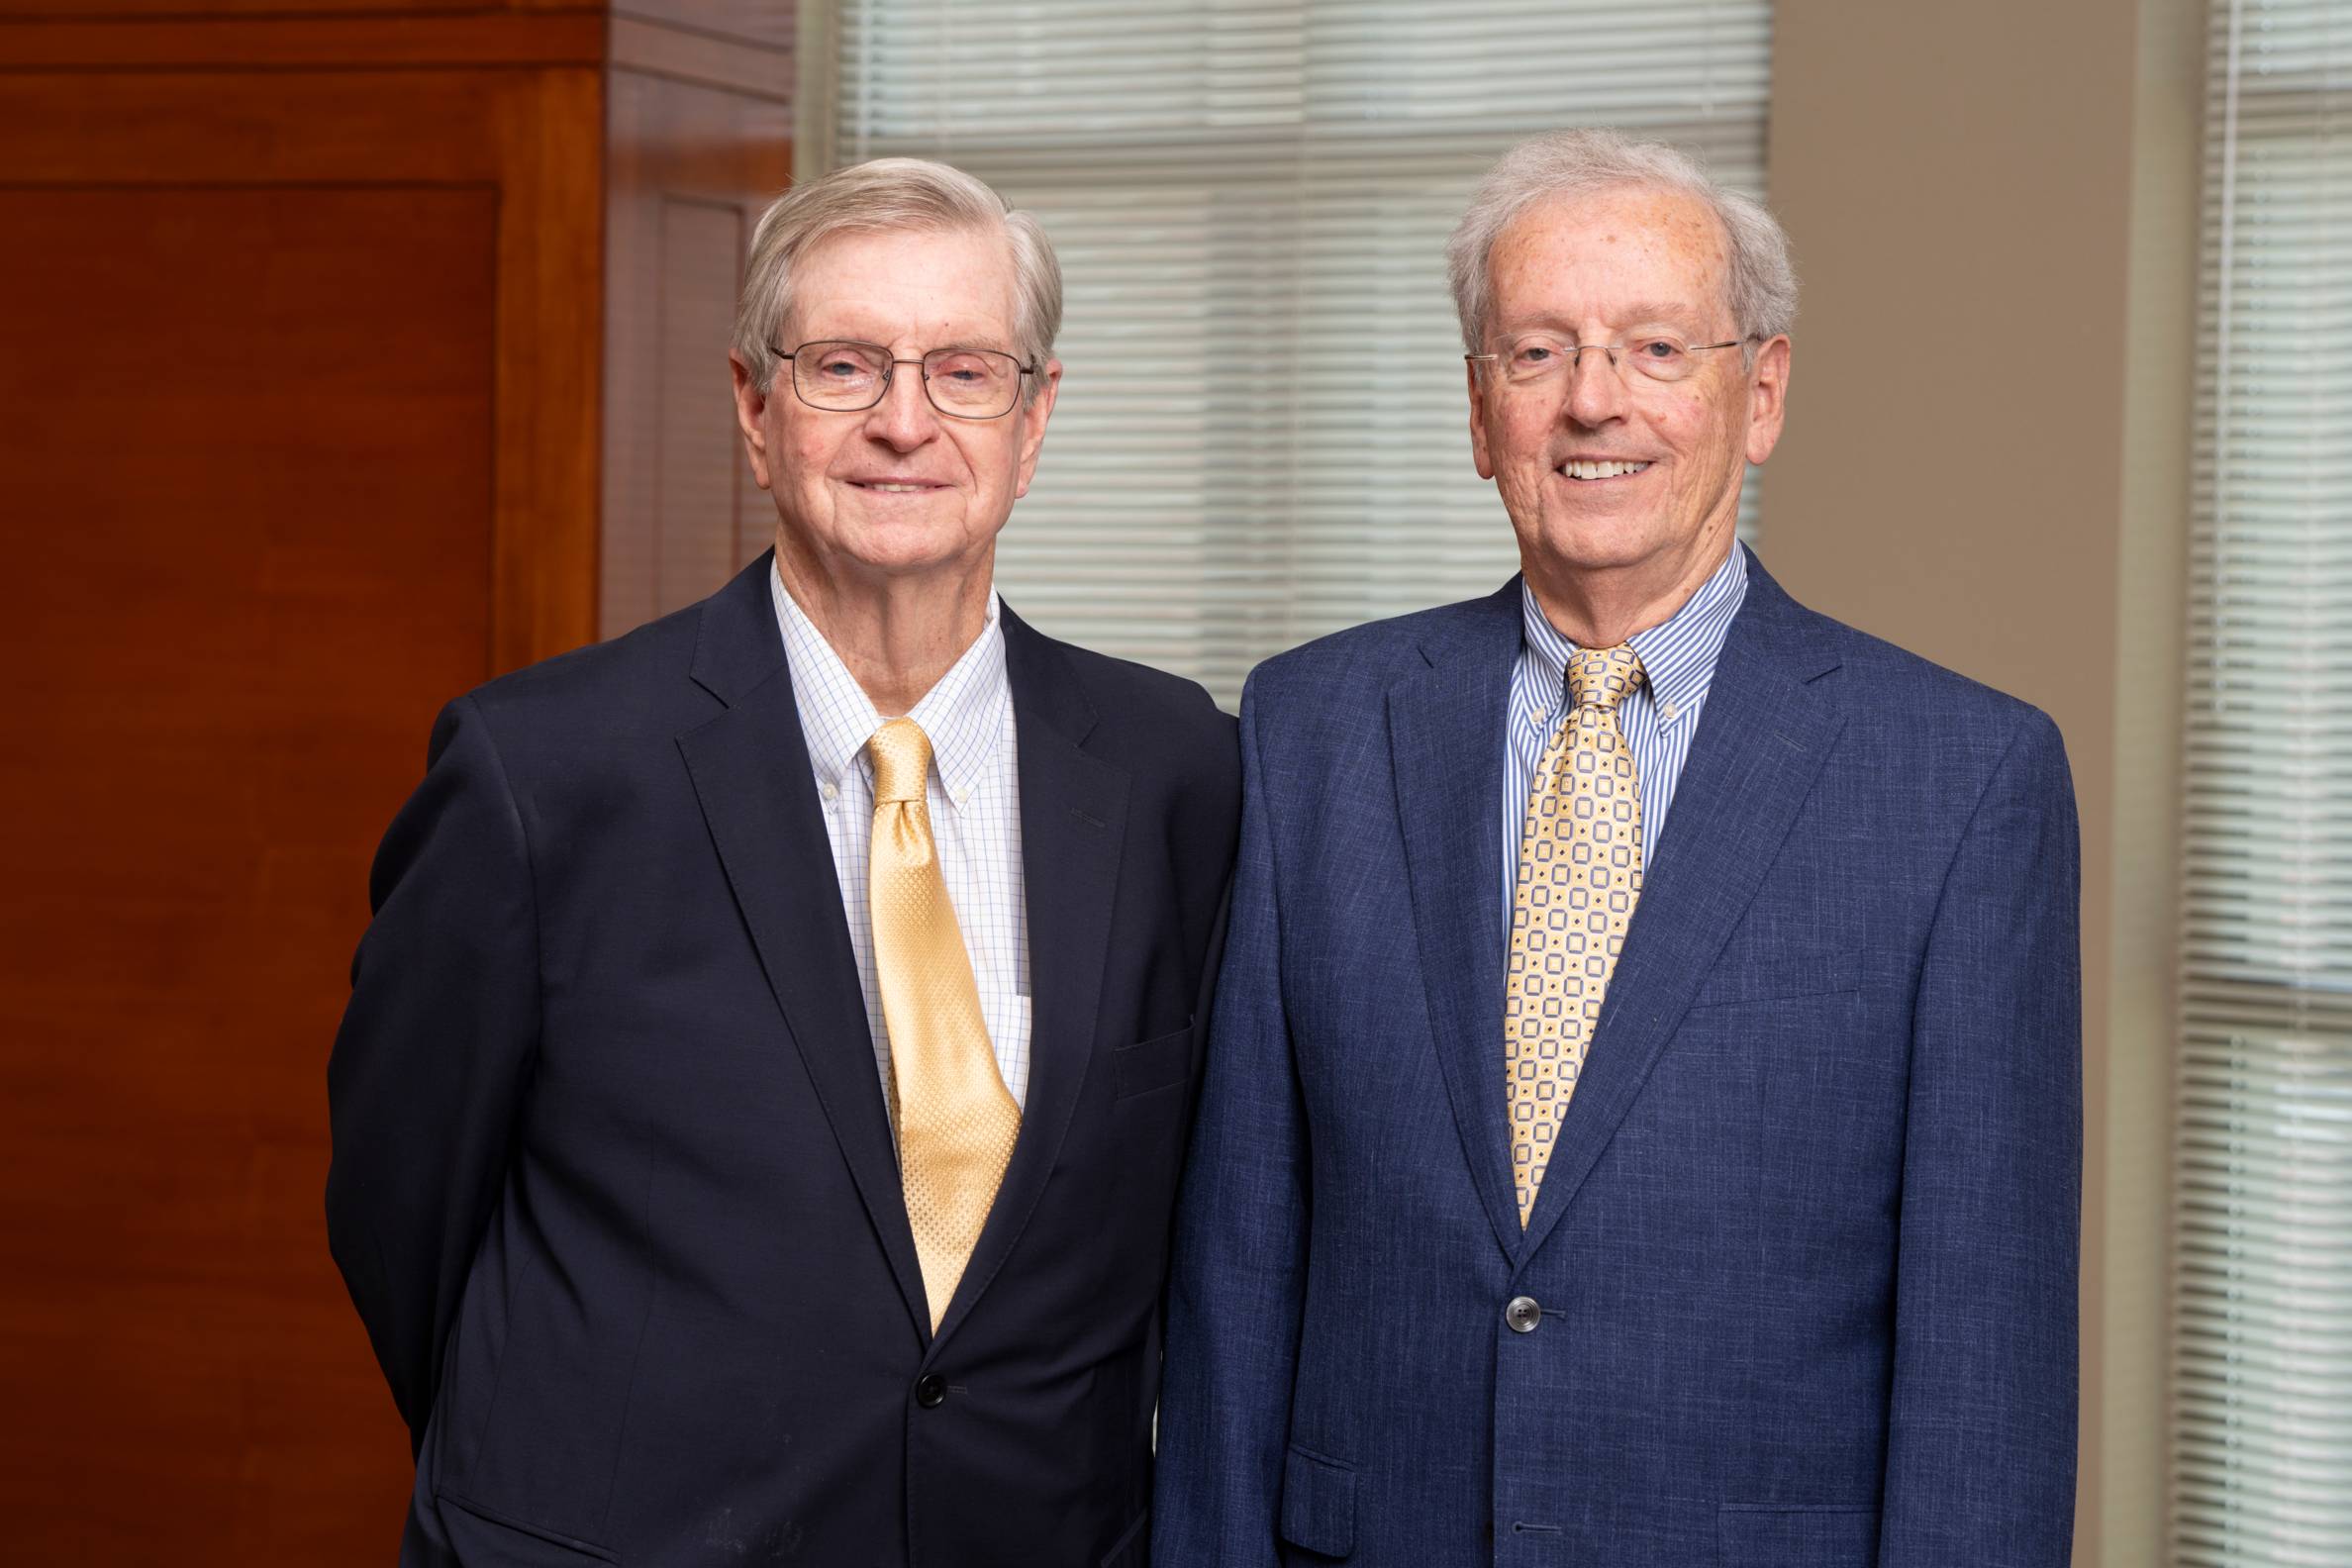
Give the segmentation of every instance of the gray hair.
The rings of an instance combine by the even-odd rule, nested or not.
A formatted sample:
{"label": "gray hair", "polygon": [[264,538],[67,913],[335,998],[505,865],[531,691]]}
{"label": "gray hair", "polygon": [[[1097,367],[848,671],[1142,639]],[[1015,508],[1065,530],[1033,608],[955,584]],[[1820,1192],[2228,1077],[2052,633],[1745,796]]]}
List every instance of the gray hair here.
{"label": "gray hair", "polygon": [[[823,240],[841,233],[979,231],[1003,233],[1015,266],[1018,299],[1014,348],[1026,364],[1042,364],[1051,354],[1062,312],[1061,274],[1051,244],[1033,216],[1014,209],[986,183],[945,163],[889,156],[845,167],[790,189],[766,208],[754,231],[735,319],[733,347],[759,387],[769,387],[781,363],[770,342],[792,305],[791,275],[794,261]],[[1035,397],[1043,378],[1029,377],[1026,396]]]}
{"label": "gray hair", "polygon": [[1636,140],[1605,127],[1554,132],[1522,142],[1509,149],[1481,181],[1447,245],[1448,276],[1467,349],[1481,351],[1491,306],[1490,253],[1506,228],[1527,208],[1542,200],[1630,186],[1670,189],[1696,198],[1714,213],[1726,236],[1726,301],[1750,355],[1755,344],[1789,332],[1796,316],[1798,288],[1785,230],[1759,201],[1719,185],[1689,153],[1661,142]]}

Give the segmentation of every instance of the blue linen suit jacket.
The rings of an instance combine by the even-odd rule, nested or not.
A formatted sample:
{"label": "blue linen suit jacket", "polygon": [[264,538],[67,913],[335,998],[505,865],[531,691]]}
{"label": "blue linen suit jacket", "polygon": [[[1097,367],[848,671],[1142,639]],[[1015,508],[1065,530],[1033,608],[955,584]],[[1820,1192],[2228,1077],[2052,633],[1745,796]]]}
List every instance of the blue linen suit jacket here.
{"label": "blue linen suit jacket", "polygon": [[[1155,1561],[1165,1568],[1310,1563],[1907,1568],[2065,1564],[2074,1499],[2080,1083],[2077,823],[2060,737],[2043,714],[1798,606],[1754,561],[1531,1221],[1521,1233],[1509,1164],[1502,1038],[1507,919],[1498,894],[1500,774],[1510,672],[1520,640],[1518,583],[1489,598],[1352,630],[1271,660],[1243,699],[1243,838],[1200,1106],[1179,1212],[1155,1499]],[[1526,1332],[1505,1319],[1518,1297],[1541,1306]]]}

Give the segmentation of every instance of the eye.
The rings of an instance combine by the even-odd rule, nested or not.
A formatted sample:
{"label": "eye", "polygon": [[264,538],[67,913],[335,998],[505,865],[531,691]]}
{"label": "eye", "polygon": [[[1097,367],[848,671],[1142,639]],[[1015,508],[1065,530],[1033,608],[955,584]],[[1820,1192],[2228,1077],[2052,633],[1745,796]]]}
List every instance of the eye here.
{"label": "eye", "polygon": [[1669,363],[1681,357],[1685,351],[1684,345],[1676,339],[1660,336],[1637,339],[1630,346],[1635,357],[1657,363]]}
{"label": "eye", "polygon": [[847,381],[855,381],[871,377],[881,372],[874,356],[845,344],[835,344],[824,350],[817,363],[818,378]]}

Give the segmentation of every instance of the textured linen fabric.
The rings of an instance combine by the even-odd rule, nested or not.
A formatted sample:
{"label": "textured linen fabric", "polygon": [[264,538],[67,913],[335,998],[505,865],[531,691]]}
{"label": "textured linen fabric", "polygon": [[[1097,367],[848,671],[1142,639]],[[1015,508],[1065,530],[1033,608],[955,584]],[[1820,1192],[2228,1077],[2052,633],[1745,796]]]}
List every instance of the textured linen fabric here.
{"label": "textured linen fabric", "polygon": [[1336,634],[1260,665],[1241,701],[1245,808],[1225,951],[1177,1229],[1155,1481],[1153,1562],[1192,1568],[1542,1568],[1569,1563],[1623,1568],[2066,1568],[2074,1504],[2081,1142],[2079,842],[2064,747],[2045,714],[1799,606],[1750,558],[1746,598],[1727,634],[1589,1052],[1526,1225],[1517,1214],[1498,1033],[1509,942],[1495,872],[1506,850],[1500,731],[1522,642],[1522,588]]}
{"label": "textured linen fabric", "polygon": [[[1001,1076],[1016,1105],[1025,1107],[1029,1070],[1031,1020],[1015,720],[1007,679],[999,598],[992,590],[982,634],[909,713],[931,739],[934,758],[926,793],[941,870],[965,944]],[[868,872],[874,771],[866,747],[883,719],[826,639],[771,571],[770,586],[810,760],[818,785],[871,1031],[878,1074],[887,1096],[892,1084],[889,1034],[874,964]]]}
{"label": "textured linen fabric", "polygon": [[[1709,579],[1666,621],[1627,639],[1642,661],[1646,679],[1618,708],[1618,724],[1631,750],[1644,809],[1643,863],[1653,858],[1705,705],[1725,637],[1746,596],[1748,551],[1735,545]],[[1507,919],[1514,901],[1520,826],[1537,761],[1566,718],[1565,671],[1576,645],[1552,628],[1523,578],[1518,589],[1522,643],[1513,669],[1505,738],[1501,812],[1504,825],[1501,903]]]}
{"label": "textured linen fabric", "polygon": [[915,720],[899,717],[880,726],[869,743],[875,798],[869,878],[875,967],[885,1016],[892,1026],[895,1103],[905,1203],[934,1329],[946,1312],[992,1205],[1021,1128],[1022,1112],[1006,1091],[994,1058],[968,962],[939,869],[926,799],[931,752],[929,740]]}
{"label": "textured linen fabric", "polygon": [[1512,919],[1505,1027],[1505,1058],[1515,1183],[1521,1225],[1528,1220],[1561,1118],[1570,1102],[1640,892],[1642,818],[1635,768],[1616,717],[1628,693],[1642,682],[1641,660],[1629,646],[1579,649],[1570,659],[1569,696],[1575,712],[1544,754],[1529,796],[1519,846],[1520,871]]}

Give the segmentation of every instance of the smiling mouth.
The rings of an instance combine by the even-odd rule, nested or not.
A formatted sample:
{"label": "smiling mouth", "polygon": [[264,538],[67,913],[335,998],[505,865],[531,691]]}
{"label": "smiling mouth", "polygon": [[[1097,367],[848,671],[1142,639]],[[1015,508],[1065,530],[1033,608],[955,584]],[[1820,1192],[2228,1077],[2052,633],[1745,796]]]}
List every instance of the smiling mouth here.
{"label": "smiling mouth", "polygon": [[922,494],[943,489],[944,485],[915,482],[885,481],[850,481],[856,488],[879,494]]}
{"label": "smiling mouth", "polygon": [[1572,480],[1589,482],[1636,475],[1647,470],[1653,464],[1648,461],[1595,460],[1571,459],[1559,465],[1555,471]]}

